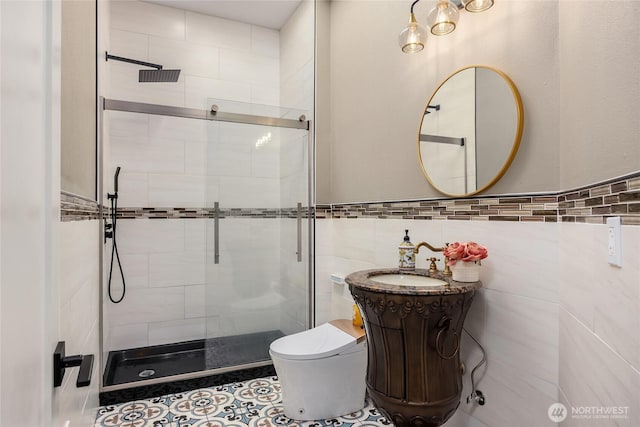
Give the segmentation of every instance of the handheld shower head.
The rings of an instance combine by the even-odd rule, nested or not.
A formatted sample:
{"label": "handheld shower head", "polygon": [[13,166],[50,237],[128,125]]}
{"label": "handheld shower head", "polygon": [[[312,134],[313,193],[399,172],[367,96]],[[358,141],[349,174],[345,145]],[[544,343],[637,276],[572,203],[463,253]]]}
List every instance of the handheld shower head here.
{"label": "handheld shower head", "polygon": [[118,166],[116,169],[116,171],[114,177],[114,192],[117,198],[118,188],[118,179],[121,168]]}

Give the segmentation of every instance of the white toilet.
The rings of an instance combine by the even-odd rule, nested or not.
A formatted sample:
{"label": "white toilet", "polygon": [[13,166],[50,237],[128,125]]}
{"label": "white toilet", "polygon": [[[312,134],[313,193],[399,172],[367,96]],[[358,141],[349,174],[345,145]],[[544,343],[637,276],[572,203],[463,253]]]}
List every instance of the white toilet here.
{"label": "white toilet", "polygon": [[281,385],[285,416],[295,420],[319,420],[332,418],[358,411],[364,407],[365,391],[365,380],[367,363],[366,340],[364,330],[352,326],[350,320],[341,319],[326,323],[312,329],[277,339],[270,345],[270,354]]}

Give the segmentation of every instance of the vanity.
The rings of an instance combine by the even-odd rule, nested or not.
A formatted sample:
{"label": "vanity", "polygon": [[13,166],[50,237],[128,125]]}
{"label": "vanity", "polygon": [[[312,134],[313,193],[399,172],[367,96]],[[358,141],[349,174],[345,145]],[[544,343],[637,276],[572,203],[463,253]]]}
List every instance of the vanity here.
{"label": "vanity", "polygon": [[351,273],[345,280],[363,316],[368,344],[368,364],[366,380],[368,394],[378,409],[397,426],[440,426],[450,418],[459,406],[462,389],[462,366],[460,362],[460,346],[463,324],[476,290],[482,286],[480,282],[465,283],[453,281],[450,276],[443,276],[442,272],[430,273],[422,268],[407,272],[396,269],[377,269]]}

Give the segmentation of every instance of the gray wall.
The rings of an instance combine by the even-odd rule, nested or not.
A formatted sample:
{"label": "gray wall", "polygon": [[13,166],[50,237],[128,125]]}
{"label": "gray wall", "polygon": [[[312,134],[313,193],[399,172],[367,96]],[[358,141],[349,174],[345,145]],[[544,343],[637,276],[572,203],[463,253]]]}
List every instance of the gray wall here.
{"label": "gray wall", "polygon": [[[519,152],[508,172],[487,194],[545,191],[564,189],[635,171],[639,166],[637,113],[639,105],[639,33],[640,3],[631,1],[615,1],[616,7],[606,7],[607,2],[549,1],[500,1],[488,12],[476,15],[462,13],[458,30],[443,38],[430,37],[423,53],[404,55],[397,45],[397,35],[408,20],[409,4],[393,1],[336,1],[331,2],[330,107],[330,132],[318,135],[318,147],[329,145],[329,155],[317,158],[317,198],[319,203],[409,199],[439,196],[422,175],[417,161],[416,138],[422,108],[439,83],[455,70],[469,64],[484,64],[500,69],[510,76],[521,93],[525,114],[524,134]],[[431,4],[423,2],[416,4],[416,15],[422,22]],[[364,27],[361,31],[354,30],[354,25]],[[600,25],[596,21],[620,25]]]}
{"label": "gray wall", "polygon": [[562,1],[559,8],[560,28],[558,47],[559,54],[560,92],[558,96],[561,120],[559,154],[561,160],[560,186],[567,188],[616,176],[640,169],[640,24],[640,1],[617,1],[613,3],[601,1]]}

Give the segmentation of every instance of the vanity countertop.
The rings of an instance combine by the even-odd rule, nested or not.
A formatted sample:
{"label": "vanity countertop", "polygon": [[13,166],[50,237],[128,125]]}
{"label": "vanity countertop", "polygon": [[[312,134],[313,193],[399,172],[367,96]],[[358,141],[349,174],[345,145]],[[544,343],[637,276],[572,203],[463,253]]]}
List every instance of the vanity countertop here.
{"label": "vanity countertop", "polygon": [[[461,282],[455,281],[449,276],[443,276],[441,271],[431,275],[426,269],[417,269],[410,271],[401,271],[397,268],[389,268],[387,269],[374,269],[355,272],[348,275],[345,279],[346,283],[351,287],[355,287],[374,292],[405,295],[443,295],[460,294],[474,291],[482,287],[482,281],[472,282]],[[375,281],[373,276],[390,274],[411,275],[429,277],[447,282],[445,285],[437,286],[413,286],[388,284]]]}

